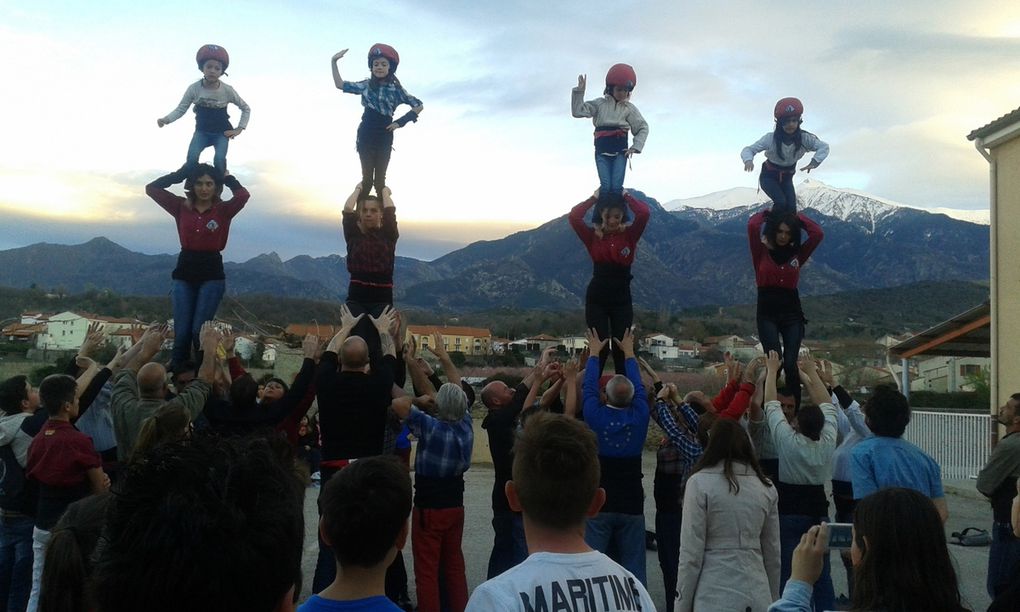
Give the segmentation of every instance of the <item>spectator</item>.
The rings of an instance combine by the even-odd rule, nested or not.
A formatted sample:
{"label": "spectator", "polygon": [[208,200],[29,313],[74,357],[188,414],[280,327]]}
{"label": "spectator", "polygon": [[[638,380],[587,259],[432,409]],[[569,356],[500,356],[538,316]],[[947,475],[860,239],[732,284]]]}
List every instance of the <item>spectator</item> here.
{"label": "spectator", "polygon": [[702,456],[703,448],[697,436],[698,424],[698,415],[690,405],[680,401],[679,393],[674,383],[663,384],[656,382],[656,386],[661,386],[651,416],[666,435],[659,444],[654,482],[654,497],[656,506],[655,525],[658,557],[665,587],[667,612],[673,612],[676,599],[680,549],[682,506],[687,481],[693,467]]}
{"label": "spectator", "polygon": [[[505,492],[505,484],[511,480],[512,454],[518,421],[531,386],[535,383],[533,374],[529,374],[513,389],[500,380],[491,381],[481,390],[480,399],[488,411],[482,423],[482,428],[486,430],[495,474],[491,497],[493,516],[492,523],[494,534],[493,546],[488,563],[487,578],[491,579],[524,560],[528,554],[525,542],[522,518],[519,512],[511,510]],[[551,349],[542,353],[540,363],[543,367],[550,362]]]}
{"label": "spectator", "polygon": [[[166,369],[162,364],[150,361],[159,351],[166,332],[153,326],[148,329],[139,341],[138,351],[114,378],[114,386],[111,402],[119,460],[123,462],[129,458],[137,440],[142,423],[167,402],[166,397],[168,393]],[[222,335],[211,323],[202,326],[200,335],[203,349],[203,360],[197,378],[191,382],[185,390],[170,401],[184,406],[193,420],[201,413],[209,395],[214,374],[216,349]]]}
{"label": "spectator", "polygon": [[364,612],[398,612],[402,610],[384,596],[387,571],[405,544],[408,534],[408,520],[412,502],[411,485],[406,468],[392,455],[365,458],[339,472],[324,486],[320,501],[321,516],[318,530],[335,555],[336,571],[334,581],[319,593],[314,595],[299,608],[299,612],[355,611]]}
{"label": "spectator", "polygon": [[398,415],[407,422],[418,443],[415,465],[415,491],[412,526],[412,541],[418,610],[422,612],[440,612],[440,591],[447,595],[450,610],[461,612],[467,604],[468,594],[462,544],[464,524],[464,472],[470,468],[473,439],[472,419],[457,371],[444,368],[451,381],[441,386],[435,398],[439,417],[433,417],[404,401],[394,403]]}
{"label": "spectator", "polygon": [[[392,400],[393,374],[396,353],[392,337],[388,331],[393,315],[393,309],[386,307],[378,317],[356,316],[345,306],[341,306],[341,328],[329,343],[321,357],[316,376],[316,387],[319,411],[322,448],[322,460],[320,464],[320,481],[323,485],[335,474],[346,467],[354,460],[382,454],[384,433]],[[333,554],[320,538],[318,561],[313,582],[313,592],[319,592],[333,582],[336,565]],[[382,342],[383,356],[381,362],[370,362],[369,348],[364,338],[351,334],[356,325],[363,317],[369,318]]]}
{"label": "spectator", "polygon": [[69,376],[55,373],[42,381],[39,392],[41,401],[50,418],[29,446],[26,470],[26,475],[39,485],[39,494],[33,533],[33,556],[32,587],[27,610],[34,612],[38,609],[40,583],[44,567],[45,553],[53,526],[70,504],[92,493],[102,493],[109,489],[110,481],[101,468],[102,462],[90,439],[72,427],[71,422],[78,414],[77,382]]}
{"label": "spectator", "polygon": [[598,389],[599,367],[598,357],[608,340],[601,340],[596,329],[592,328],[586,332],[591,353],[586,366],[583,390],[583,408],[584,420],[596,434],[598,440],[601,486],[606,491],[606,501],[599,513],[588,520],[585,532],[586,543],[593,548],[607,553],[646,585],[645,525],[643,505],[644,495],[642,484],[641,457],[649,423],[649,405],[634,354],[633,337],[630,328],[624,330],[621,340],[616,340],[625,358],[626,376],[614,375],[606,385],[606,404],[600,401]]}
{"label": "spectator", "polygon": [[[779,459],[779,477],[776,483],[779,496],[779,513],[781,556],[781,587],[789,577],[793,552],[804,533],[812,526],[828,520],[828,501],[824,486],[831,478],[832,456],[836,446],[836,409],[830,402],[831,398],[819,377],[815,363],[812,359],[803,363],[809,394],[813,404],[802,404],[796,415],[796,430],[791,426],[777,399],[776,379],[781,362],[777,351],[770,351],[767,358],[767,371],[764,396],[767,421]],[[826,555],[823,571],[814,589],[815,610],[830,610],[835,604],[828,555]]]}
{"label": "spectator", "polygon": [[715,412],[719,418],[740,419],[748,408],[751,398],[755,391],[755,381],[764,363],[764,357],[759,357],[748,361],[747,367],[742,369],[739,363],[727,352],[724,356],[727,374],[727,383],[711,401],[701,390],[690,391],[684,398],[684,402],[696,406],[700,413]]}
{"label": "spectator", "polygon": [[134,461],[142,460],[150,452],[157,447],[178,442],[188,437],[192,429],[191,416],[187,409],[180,403],[169,402],[158,408],[154,414],[143,421],[136,443],[129,460]]}
{"label": "spectator", "polygon": [[[859,500],[854,517],[852,546],[850,552],[854,565],[854,587],[850,610],[857,612],[887,611],[964,612],[956,573],[946,544],[941,517],[931,500],[915,490],[895,487],[881,490]],[[769,612],[811,612],[812,584],[821,572],[824,558],[828,556],[828,524],[812,527],[803,535],[795,553],[791,578],[784,589],[783,598],[769,607]]]}
{"label": "spectator", "polygon": [[933,502],[944,523],[949,518],[942,485],[940,468],[936,461],[917,447],[901,438],[911,417],[911,410],[906,397],[891,386],[879,385],[865,404],[866,421],[875,436],[859,442],[852,451],[851,470],[853,493],[855,499],[861,499],[880,489],[888,487],[904,487],[916,490],[929,497]]}
{"label": "spectator", "polygon": [[570,417],[539,412],[530,419],[516,445],[513,466],[513,480],[506,484],[506,494],[511,508],[522,512],[530,555],[524,562],[479,586],[472,595],[467,608],[469,612],[544,610],[562,609],[569,599],[592,603],[592,610],[655,610],[654,604],[645,588],[635,576],[602,553],[592,549],[582,536],[586,519],[595,516],[606,499],[606,492],[599,487],[600,473],[596,436],[585,425]]}
{"label": "spectator", "polygon": [[763,612],[779,596],[780,560],[778,494],[757,463],[749,437],[743,428],[732,419],[718,419],[710,430],[708,447],[688,480],[683,506],[683,522],[681,533],[678,609],[687,612],[694,610],[745,610]]}
{"label": "spectator", "polygon": [[98,612],[178,612],[182,610],[242,610],[249,612],[291,610],[299,581],[304,534],[303,509],[304,489],[292,465],[283,461],[273,445],[279,438],[218,438],[199,434],[186,443],[158,447],[143,461],[128,466],[108,509],[105,543],[97,554],[93,582]]}
{"label": "spectator", "polygon": [[0,419],[0,458],[3,462],[3,486],[0,492],[0,610],[25,611],[31,589],[33,560],[32,539],[37,492],[34,482],[26,479],[25,474],[29,447],[35,434],[41,429],[47,416],[46,410],[39,411],[39,392],[28,381],[25,375],[17,375],[0,383],[0,410],[4,411]]}
{"label": "spectator", "polygon": [[987,590],[993,600],[1008,587],[1020,569],[1020,538],[1014,536],[1011,524],[1011,505],[1017,491],[1017,480],[1020,475],[1020,435],[1013,435],[1020,432],[1020,393],[1012,395],[998,410],[997,421],[1006,428],[1006,434],[994,447],[987,463],[978,475],[977,489],[990,499],[993,513],[992,540],[988,561]]}
{"label": "spectator", "polygon": [[111,497],[109,493],[87,497],[71,504],[54,527],[47,551],[44,572],[42,577],[39,610],[43,612],[79,612],[96,609],[91,587],[93,563],[92,557],[105,525],[105,516]]}

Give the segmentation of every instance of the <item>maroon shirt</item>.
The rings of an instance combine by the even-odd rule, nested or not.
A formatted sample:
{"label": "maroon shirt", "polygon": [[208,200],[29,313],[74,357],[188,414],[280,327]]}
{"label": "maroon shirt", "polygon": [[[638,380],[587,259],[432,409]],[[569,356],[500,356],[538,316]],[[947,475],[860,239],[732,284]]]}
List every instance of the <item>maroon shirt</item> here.
{"label": "maroon shirt", "polygon": [[801,268],[823,239],[824,233],[820,226],[801,212],[797,215],[808,235],[808,239],[802,243],[796,254],[783,264],[777,264],[770,255],[769,250],[761,240],[761,229],[764,222],[765,210],[752,216],[749,220],[747,229],[750,249],[755,270],[757,288],[774,287],[789,289],[797,289]]}
{"label": "maroon shirt", "polygon": [[226,246],[231,220],[244,207],[250,196],[246,189],[237,184],[235,189],[230,185],[233,197],[228,200],[215,202],[209,209],[201,213],[187,205],[187,200],[153,184],[148,184],[145,192],[164,209],[175,218],[182,249],[192,251],[222,251]]}
{"label": "maroon shirt", "polygon": [[624,197],[634,216],[633,222],[620,233],[605,234],[601,240],[597,237],[593,228],[584,222],[584,215],[598,200],[593,197],[573,207],[568,216],[570,224],[588,251],[595,264],[614,264],[619,266],[630,267],[634,261],[637,245],[650,217],[650,210],[647,204],[625,193]]}
{"label": "maroon shirt", "polygon": [[75,429],[68,421],[50,419],[33,439],[29,448],[26,467],[26,476],[40,483],[38,502],[35,514],[35,527],[44,530],[50,530],[71,503],[89,495],[91,489],[87,474],[90,469],[102,467],[102,459],[95,450],[91,438]]}

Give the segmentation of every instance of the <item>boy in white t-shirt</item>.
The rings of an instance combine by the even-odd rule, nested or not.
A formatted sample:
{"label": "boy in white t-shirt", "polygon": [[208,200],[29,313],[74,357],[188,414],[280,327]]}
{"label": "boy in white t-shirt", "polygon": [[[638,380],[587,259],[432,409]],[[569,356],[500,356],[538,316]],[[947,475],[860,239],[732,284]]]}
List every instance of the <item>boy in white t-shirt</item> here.
{"label": "boy in white t-shirt", "polygon": [[511,510],[523,512],[524,529],[530,555],[524,562],[479,586],[468,601],[467,612],[550,610],[565,608],[604,612],[631,610],[654,611],[655,607],[646,589],[631,573],[602,553],[591,549],[584,541],[585,520],[598,513],[605,500],[605,492],[599,485],[600,472],[596,436],[586,425],[569,417],[539,412],[529,419],[514,447],[513,479],[506,484],[506,494]]}

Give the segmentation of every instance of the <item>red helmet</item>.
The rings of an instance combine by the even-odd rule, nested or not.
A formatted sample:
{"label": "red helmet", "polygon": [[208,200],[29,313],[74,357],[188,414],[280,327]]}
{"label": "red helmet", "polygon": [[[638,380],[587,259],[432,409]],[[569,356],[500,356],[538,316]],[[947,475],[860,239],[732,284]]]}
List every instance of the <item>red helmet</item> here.
{"label": "red helmet", "polygon": [[606,78],[606,87],[619,86],[632,90],[636,85],[636,74],[633,68],[627,64],[618,63],[612,66],[607,73]]}
{"label": "red helmet", "polygon": [[798,98],[792,97],[787,97],[777,101],[774,112],[775,119],[779,120],[785,117],[794,116],[800,117],[803,113],[803,104]]}
{"label": "red helmet", "polygon": [[387,44],[377,43],[370,48],[368,55],[368,66],[371,70],[373,59],[384,58],[388,60],[390,64],[390,74],[392,75],[395,71],[399,62],[399,55],[395,49]]}
{"label": "red helmet", "polygon": [[221,46],[210,44],[206,44],[199,49],[196,55],[199,70],[203,68],[205,62],[209,60],[216,60],[220,62],[225,72],[229,63],[229,56],[226,50]]}

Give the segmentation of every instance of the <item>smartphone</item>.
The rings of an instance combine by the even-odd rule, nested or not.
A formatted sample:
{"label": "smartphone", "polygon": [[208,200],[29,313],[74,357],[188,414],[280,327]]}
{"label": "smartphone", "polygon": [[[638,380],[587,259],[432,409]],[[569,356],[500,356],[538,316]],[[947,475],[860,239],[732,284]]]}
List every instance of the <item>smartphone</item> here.
{"label": "smartphone", "polygon": [[828,523],[828,548],[838,550],[850,550],[853,537],[852,524],[846,523]]}

